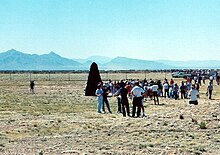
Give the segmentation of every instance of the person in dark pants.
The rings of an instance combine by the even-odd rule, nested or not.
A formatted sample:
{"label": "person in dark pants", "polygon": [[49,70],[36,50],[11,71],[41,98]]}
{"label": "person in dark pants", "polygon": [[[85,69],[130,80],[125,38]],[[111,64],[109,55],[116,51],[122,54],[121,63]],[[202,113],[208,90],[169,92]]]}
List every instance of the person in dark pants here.
{"label": "person in dark pants", "polygon": [[105,105],[104,107],[105,103],[108,110],[110,114],[111,113],[112,113],[110,109],[109,102],[108,103],[108,98],[107,97],[110,91],[111,90],[107,89],[107,88],[104,84],[103,86],[103,112],[105,112]]}
{"label": "person in dark pants", "polygon": [[163,98],[163,86],[160,80],[157,81],[158,89],[159,96],[162,96]]}
{"label": "person in dark pants", "polygon": [[179,89],[179,87],[176,82],[173,89],[173,94],[176,101],[179,97],[178,93]]}
{"label": "person in dark pants", "polygon": [[168,82],[166,82],[163,84],[164,91],[164,95],[165,99],[167,94],[168,98],[170,98],[169,93],[169,86]]}
{"label": "person in dark pants", "polygon": [[209,95],[209,99],[211,99],[213,88],[213,84],[210,82],[207,88],[207,91]]}
{"label": "person in dark pants", "polygon": [[117,98],[118,108],[117,113],[122,113],[122,109],[121,100],[121,96],[118,96]]}
{"label": "person in dark pants", "polygon": [[181,99],[183,99],[184,98],[185,100],[186,96],[186,87],[183,81],[182,80],[180,87],[181,95]]}
{"label": "person in dark pants", "polygon": [[128,90],[124,87],[126,86],[125,83],[122,82],[121,84],[121,88],[117,91],[115,95],[120,95],[121,97],[121,103],[123,116],[126,117],[126,113],[127,111],[127,115],[130,116],[130,112],[128,98],[127,99],[128,94]]}
{"label": "person in dark pants", "polygon": [[155,106],[157,101],[158,105],[159,105],[158,91],[158,85],[155,83],[151,88],[153,93],[154,102]]}
{"label": "person in dark pants", "polygon": [[33,94],[34,94],[34,88],[35,84],[33,80],[31,80],[30,83],[30,93]]}
{"label": "person in dark pants", "polygon": [[195,85],[193,83],[191,90],[189,91],[190,101],[189,99],[189,104],[199,105],[198,104],[198,100],[197,99],[199,95],[199,93],[197,89],[195,89]]}
{"label": "person in dark pants", "polygon": [[143,96],[144,94],[144,90],[139,86],[139,82],[135,82],[135,86],[131,91],[131,93],[133,97],[132,103],[133,103],[132,117],[135,117],[136,109],[137,107],[137,117],[140,117],[141,108]]}

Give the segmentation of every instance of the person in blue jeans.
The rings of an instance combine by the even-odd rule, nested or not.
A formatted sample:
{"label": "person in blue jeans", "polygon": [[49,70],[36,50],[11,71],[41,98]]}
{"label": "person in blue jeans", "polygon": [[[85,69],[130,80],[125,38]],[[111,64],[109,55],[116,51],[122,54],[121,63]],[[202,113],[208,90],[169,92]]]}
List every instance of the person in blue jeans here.
{"label": "person in blue jeans", "polygon": [[96,93],[97,99],[97,112],[100,113],[101,113],[101,109],[103,105],[103,92],[101,84],[100,83],[97,87]]}

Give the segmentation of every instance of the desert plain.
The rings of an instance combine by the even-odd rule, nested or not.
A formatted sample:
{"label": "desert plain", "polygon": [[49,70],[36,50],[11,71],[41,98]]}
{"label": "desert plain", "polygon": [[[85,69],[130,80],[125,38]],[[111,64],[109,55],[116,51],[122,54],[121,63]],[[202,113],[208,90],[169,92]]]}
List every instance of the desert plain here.
{"label": "desert plain", "polygon": [[[125,155],[129,154],[134,155],[140,155],[157,154],[161,155],[184,154],[182,155],[194,154],[215,155],[220,154],[220,87],[214,82],[213,100],[209,100],[205,93],[208,81],[200,89],[199,105],[188,105],[189,99],[183,99],[177,100],[160,97],[160,105],[154,105],[153,100],[147,99],[144,104],[146,117],[140,118],[125,117],[117,113],[117,99],[114,97],[109,97],[110,106],[113,113],[98,114],[96,111],[96,97],[92,97],[84,96],[84,90],[86,79],[89,74],[85,74],[69,75],[50,75],[49,80],[47,75],[32,75],[36,85],[34,94],[29,94],[29,81],[30,75],[19,74],[15,75],[0,74],[0,154],[19,155],[39,155],[82,154]],[[159,79],[163,80],[165,76],[169,80],[172,74],[156,73],[136,73],[128,75],[117,73],[110,75],[102,74],[102,78],[122,79],[129,78],[141,79],[146,78]],[[173,79],[179,84],[183,79]],[[130,108],[132,108],[132,104],[130,99]]]}

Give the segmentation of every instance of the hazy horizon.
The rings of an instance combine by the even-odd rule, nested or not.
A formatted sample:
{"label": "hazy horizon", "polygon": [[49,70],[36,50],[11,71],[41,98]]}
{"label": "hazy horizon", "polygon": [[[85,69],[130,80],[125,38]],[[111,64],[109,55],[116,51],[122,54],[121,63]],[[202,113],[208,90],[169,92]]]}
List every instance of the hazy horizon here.
{"label": "hazy horizon", "polygon": [[52,51],[66,58],[71,58],[84,59],[95,55],[113,58],[118,57],[126,57],[135,59],[150,60],[175,60],[179,61],[198,60],[220,60],[220,1],[212,0],[208,1],[204,0],[186,0],[182,1],[170,0],[134,0],[107,0],[103,1],[97,0],[85,0],[81,1],[75,0],[68,0],[64,1],[56,0],[22,0],[2,0],[0,3],[0,22],[1,26],[0,33],[0,52],[4,52],[12,48],[25,53],[34,54],[46,54]]}
{"label": "hazy horizon", "polygon": [[35,55],[35,54],[39,55],[50,54],[52,52],[53,52],[64,58],[73,59],[87,59],[91,57],[104,57],[112,59],[119,57],[123,57],[131,59],[145,60],[154,61],[186,61],[184,62],[189,61],[220,61],[220,59],[211,59],[195,60],[180,60],[164,59],[158,59],[152,60],[148,59],[134,58],[125,56],[121,56],[111,57],[100,55],[93,55],[86,57],[82,58],[74,57],[67,57],[63,56],[58,53],[57,53],[54,51],[50,51],[46,53],[40,53],[42,54],[34,53],[28,53],[24,51],[20,51],[15,49],[10,49],[6,51],[0,51],[0,54],[8,51],[13,50],[24,53],[24,54],[28,54]]}

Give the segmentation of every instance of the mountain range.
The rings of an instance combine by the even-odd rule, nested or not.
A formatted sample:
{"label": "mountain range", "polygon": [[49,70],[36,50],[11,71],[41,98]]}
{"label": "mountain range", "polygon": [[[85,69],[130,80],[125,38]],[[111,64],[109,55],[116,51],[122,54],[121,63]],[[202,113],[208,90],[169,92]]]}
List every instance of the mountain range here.
{"label": "mountain range", "polygon": [[161,69],[194,68],[220,68],[220,61],[216,60],[215,61],[211,60],[201,61],[181,61],[159,60],[154,61],[135,59],[124,57],[120,57],[112,58],[100,56],[93,56],[86,59],[73,59],[65,58],[53,52],[51,52],[48,54],[39,55],[35,54],[28,54],[12,49],[5,52],[0,53],[0,70],[89,70],[90,66],[92,62],[96,62],[101,70],[157,70]]}

